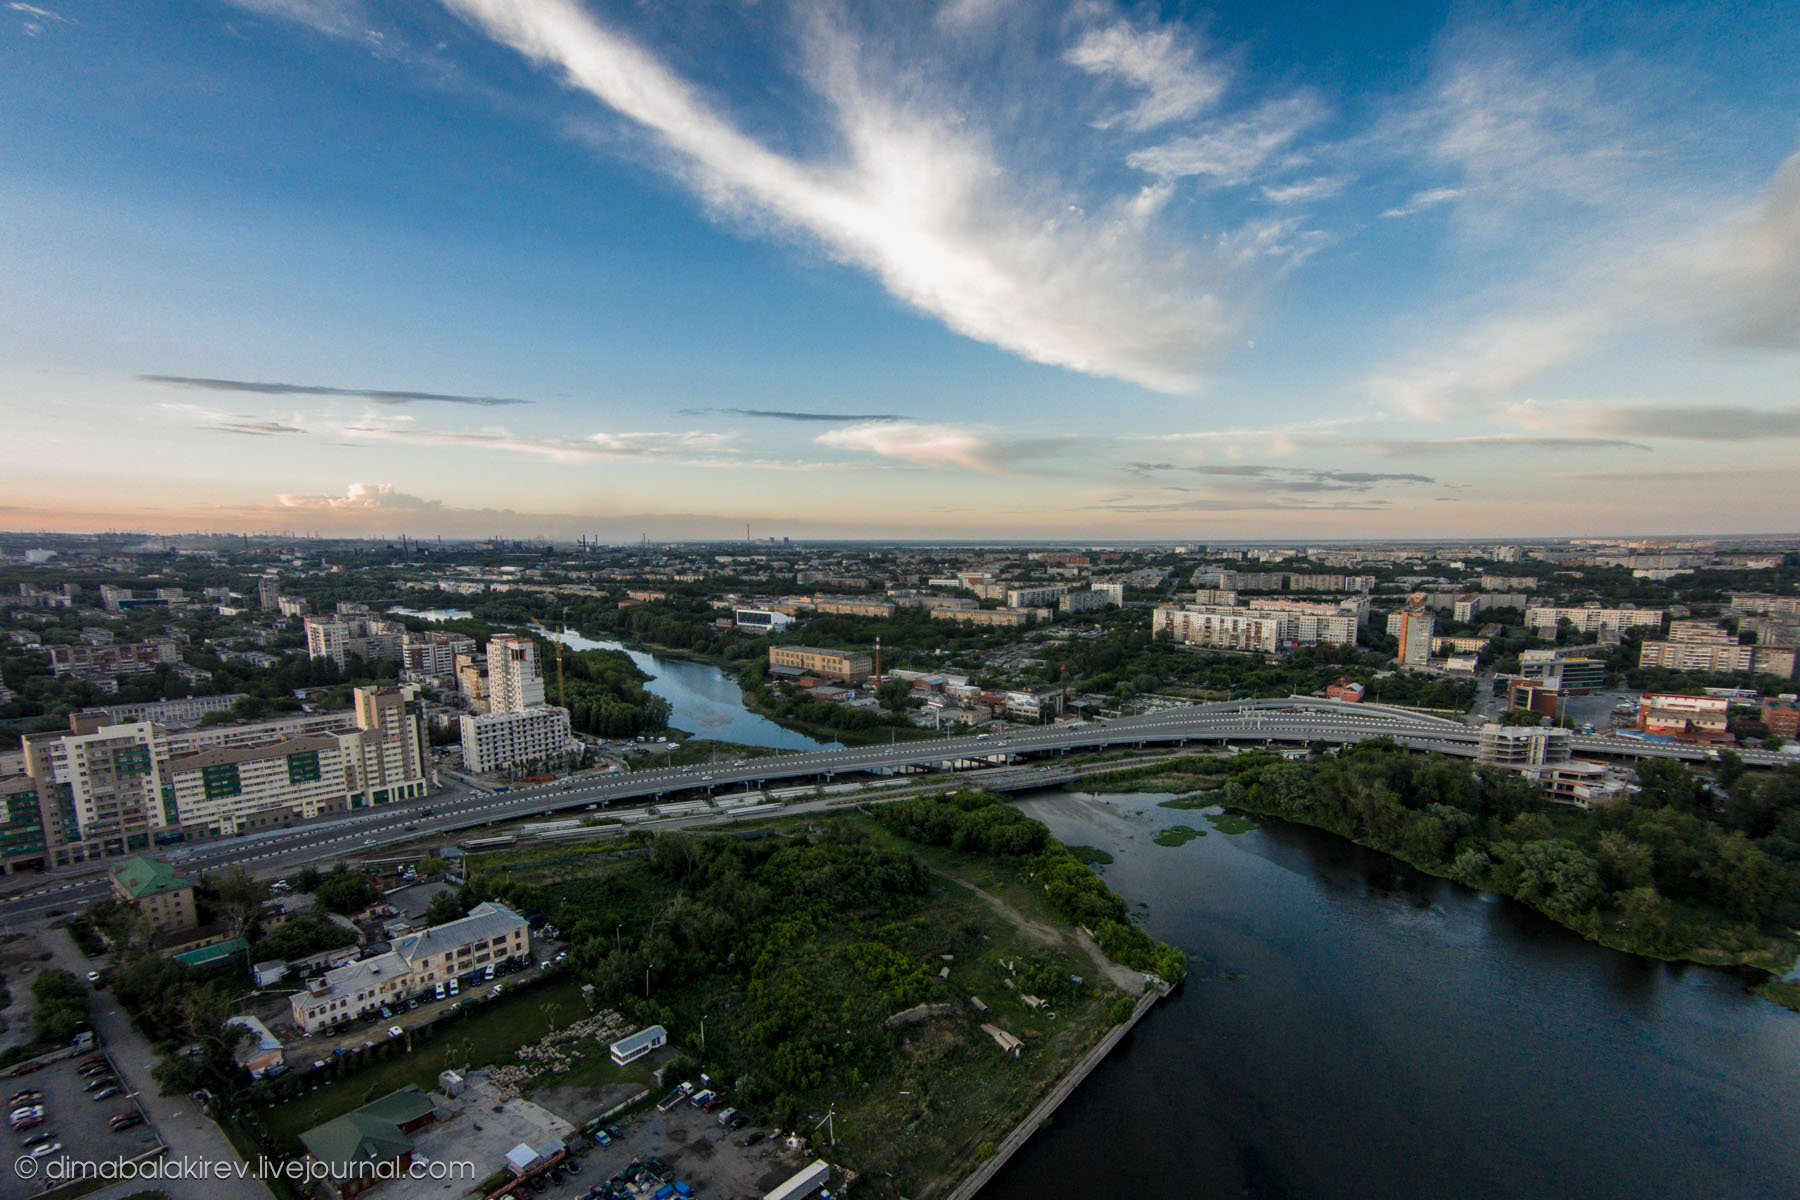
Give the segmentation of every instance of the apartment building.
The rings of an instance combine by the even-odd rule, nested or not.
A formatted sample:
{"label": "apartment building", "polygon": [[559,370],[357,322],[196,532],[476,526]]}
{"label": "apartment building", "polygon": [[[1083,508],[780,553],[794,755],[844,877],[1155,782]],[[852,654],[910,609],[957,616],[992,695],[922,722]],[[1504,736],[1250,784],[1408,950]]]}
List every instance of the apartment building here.
{"label": "apartment building", "polygon": [[1791,620],[1800,620],[1800,595],[1792,596],[1767,593],[1731,592],[1729,594],[1732,609],[1742,614],[1781,617]]}
{"label": "apartment building", "polygon": [[1483,724],[1480,731],[1476,759],[1478,763],[1514,768],[1541,766],[1569,761],[1572,753],[1572,732],[1564,727],[1509,726],[1496,723]]}
{"label": "apartment building", "polygon": [[356,1020],[428,992],[453,979],[465,979],[472,983],[474,974],[489,965],[511,960],[524,961],[530,959],[529,923],[511,910],[495,902],[482,902],[465,917],[397,940],[389,952],[342,966],[307,981],[306,989],[290,995],[290,1010],[295,1025],[307,1036]]}
{"label": "apartment building", "polygon": [[368,662],[400,661],[403,629],[398,623],[367,615],[335,613],[304,618],[309,658],[330,659],[341,671],[352,654]]}
{"label": "apartment building", "polygon": [[810,601],[812,610],[817,613],[888,619],[893,616],[898,606],[887,600],[863,597],[816,595]]}
{"label": "apartment building", "polygon": [[487,645],[488,705],[490,713],[520,712],[543,705],[545,701],[543,670],[536,641],[514,634],[499,634],[490,639]]}
{"label": "apartment building", "polygon": [[150,672],[160,665],[172,665],[180,662],[178,646],[172,639],[151,639],[139,643],[65,646],[48,646],[53,675],[113,676]]}
{"label": "apartment building", "polygon": [[1006,607],[993,609],[933,607],[928,614],[933,620],[944,620],[989,627],[1006,628],[1022,628],[1037,620],[1048,620],[1052,614],[1050,609],[1036,608],[1016,608]]}
{"label": "apartment building", "polygon": [[1662,610],[1623,608],[1604,608],[1596,605],[1577,607],[1531,606],[1526,609],[1525,624],[1543,636],[1554,638],[1562,620],[1569,620],[1578,632],[1588,634],[1610,631],[1621,632],[1633,629],[1661,630],[1665,615]]}
{"label": "apartment building", "polygon": [[1425,608],[1410,607],[1401,611],[1398,631],[1399,643],[1397,658],[1402,667],[1421,669],[1429,665],[1432,640],[1435,627],[1435,615]]}
{"label": "apartment building", "polygon": [[41,869],[47,865],[45,861],[46,842],[45,820],[35,779],[23,774],[0,777],[0,876],[25,868]]}
{"label": "apartment building", "polygon": [[83,719],[96,718],[111,724],[148,721],[170,727],[190,726],[211,714],[230,712],[239,700],[246,698],[244,692],[218,695],[187,697],[170,700],[108,706],[100,709],[84,710],[78,715]]}
{"label": "apartment building", "polygon": [[1066,592],[1057,599],[1057,612],[1067,615],[1103,610],[1117,603],[1108,590],[1096,588],[1087,590]]}
{"label": "apartment building", "polygon": [[1640,666],[1655,666],[1673,670],[1721,673],[1753,672],[1790,678],[1794,675],[1796,653],[1793,648],[1738,644],[1736,635],[1705,621],[1674,621],[1667,640],[1643,642],[1640,649]]}
{"label": "apartment building", "polygon": [[1281,623],[1279,619],[1253,615],[1252,610],[1209,606],[1160,605],[1153,611],[1152,636],[1166,634],[1179,643],[1231,650],[1277,652],[1280,648]]}
{"label": "apartment building", "polygon": [[28,734],[22,741],[27,775],[33,779],[44,816],[44,853],[54,866],[142,851],[162,836],[217,836],[426,794],[431,788],[426,739],[416,687],[357,688],[355,708],[341,713],[307,714],[250,724],[173,729],[151,721],[110,722],[102,715],[76,714],[67,733]]}
{"label": "apartment building", "polygon": [[197,922],[193,884],[160,859],[134,855],[109,871],[109,890],[114,901],[133,906],[142,914],[152,931],[160,932],[193,929]]}
{"label": "apartment building", "polygon": [[1061,584],[1053,585],[1008,586],[1004,594],[1004,605],[1009,608],[1034,608],[1055,606],[1061,597],[1072,590],[1070,585]]}
{"label": "apartment building", "polygon": [[553,763],[572,751],[571,719],[567,709],[546,705],[538,705],[520,710],[493,711],[477,714],[463,714],[460,718],[462,760],[465,771],[480,774],[506,770],[521,766]]}
{"label": "apartment building", "polygon": [[437,679],[448,679],[455,677],[457,656],[472,654],[475,648],[475,641],[468,636],[441,630],[417,631],[403,630],[401,638],[400,661],[402,669],[422,678]]}
{"label": "apartment building", "polygon": [[795,669],[824,677],[855,683],[868,679],[873,671],[872,658],[867,654],[791,645],[769,647],[769,666]]}

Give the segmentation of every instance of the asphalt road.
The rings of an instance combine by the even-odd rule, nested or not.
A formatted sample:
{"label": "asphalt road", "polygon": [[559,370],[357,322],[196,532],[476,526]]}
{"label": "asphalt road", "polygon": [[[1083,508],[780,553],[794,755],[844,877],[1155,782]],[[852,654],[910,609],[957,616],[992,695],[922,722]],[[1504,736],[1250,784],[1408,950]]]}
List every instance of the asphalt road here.
{"label": "asphalt road", "polygon": [[[545,784],[482,796],[457,783],[432,796],[299,826],[161,851],[178,868],[195,873],[238,864],[263,877],[310,863],[368,856],[382,845],[550,813],[632,803],[652,803],[675,794],[711,795],[745,788],[882,771],[1000,763],[1031,755],[1187,742],[1347,743],[1384,735],[1412,748],[1471,757],[1479,731],[1463,723],[1379,705],[1294,698],[1208,704],[1101,722],[1081,722],[973,736],[772,756],[739,762],[646,770]],[[84,874],[57,874],[0,902],[0,917],[19,921],[80,908],[105,893],[104,864],[95,864]],[[1575,753],[1580,756],[1705,758],[1698,748],[1597,735],[1574,737]],[[1787,765],[1794,757],[1758,751],[1740,751],[1749,765]]]}

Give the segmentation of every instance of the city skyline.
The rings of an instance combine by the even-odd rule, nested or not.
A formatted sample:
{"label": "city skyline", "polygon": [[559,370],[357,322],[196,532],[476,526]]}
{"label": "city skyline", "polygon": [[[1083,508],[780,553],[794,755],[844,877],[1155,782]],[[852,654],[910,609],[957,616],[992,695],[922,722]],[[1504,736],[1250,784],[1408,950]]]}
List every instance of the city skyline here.
{"label": "city skyline", "polygon": [[297,530],[336,536],[691,538],[821,538],[1325,539],[1755,533],[1800,527],[1789,479],[1800,426],[1800,78],[1800,13],[1419,4],[1370,14],[1235,4],[1197,10],[967,1],[882,11],[780,4],[647,8],[554,0],[456,0],[425,6],[318,0],[116,6],[58,1],[0,6],[0,152],[3,390],[11,433],[0,525],[22,529]]}

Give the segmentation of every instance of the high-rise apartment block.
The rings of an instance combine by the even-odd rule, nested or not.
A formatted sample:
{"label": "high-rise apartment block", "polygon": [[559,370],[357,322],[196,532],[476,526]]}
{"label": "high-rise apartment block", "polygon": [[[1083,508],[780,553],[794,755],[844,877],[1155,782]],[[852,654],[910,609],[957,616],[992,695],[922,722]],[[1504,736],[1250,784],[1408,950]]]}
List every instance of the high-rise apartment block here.
{"label": "high-rise apartment block", "polygon": [[368,662],[400,661],[403,629],[398,623],[366,615],[330,614],[306,617],[304,621],[309,657],[316,659],[330,659],[341,671],[352,654]]}
{"label": "high-rise apartment block", "polygon": [[30,823],[4,781],[0,793],[8,799],[7,824],[0,832],[4,869],[25,865],[55,866],[143,851],[160,839],[229,835],[424,795],[432,788],[425,730],[416,687],[359,687],[352,711],[285,717],[266,722],[175,730],[148,720],[114,722],[106,713],[75,715],[69,732],[29,734],[22,741],[26,772],[35,793],[41,837],[37,846],[11,846],[5,835]]}
{"label": "high-rise apartment block", "polygon": [[549,765],[569,753],[572,747],[569,711],[546,704],[542,663],[536,641],[516,635],[501,633],[487,642],[487,711],[461,716],[461,742],[464,768],[478,774],[532,765]]}

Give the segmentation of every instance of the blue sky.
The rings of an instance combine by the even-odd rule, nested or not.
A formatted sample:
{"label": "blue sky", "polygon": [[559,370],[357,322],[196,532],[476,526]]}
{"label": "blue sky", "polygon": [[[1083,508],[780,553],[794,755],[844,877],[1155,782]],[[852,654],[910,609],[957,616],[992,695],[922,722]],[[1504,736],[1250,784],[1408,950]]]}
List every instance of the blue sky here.
{"label": "blue sky", "polygon": [[1800,527],[1792,480],[1800,422],[1800,19],[1793,6],[1256,5],[1135,7],[961,0],[935,5],[314,0],[0,3],[0,396],[11,432],[2,505],[12,527],[711,537],[753,532],[796,536],[1339,537],[1774,531]]}

